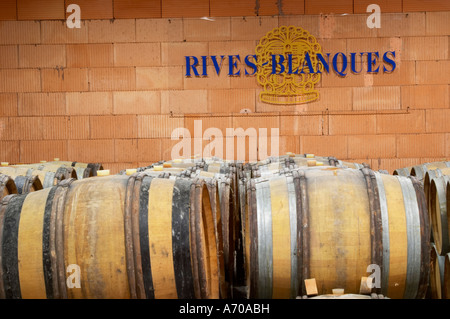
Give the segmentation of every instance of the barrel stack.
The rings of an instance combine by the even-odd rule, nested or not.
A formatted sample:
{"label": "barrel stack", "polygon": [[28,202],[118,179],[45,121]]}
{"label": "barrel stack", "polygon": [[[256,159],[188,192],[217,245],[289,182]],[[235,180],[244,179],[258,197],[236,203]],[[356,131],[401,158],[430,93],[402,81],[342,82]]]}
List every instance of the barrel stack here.
{"label": "barrel stack", "polygon": [[[440,164],[427,166],[422,177],[410,173],[405,175],[372,170],[367,164],[345,162],[332,157],[290,153],[255,162],[226,161],[218,158],[197,158],[160,161],[145,167],[128,168],[113,176],[105,169],[97,169],[95,176],[69,177],[36,191],[21,194],[11,186],[11,176],[3,179],[4,190],[0,206],[0,298],[141,299],[147,298],[278,299],[328,297],[338,290],[348,298],[384,297],[397,299],[448,298],[450,275],[447,213],[450,195],[449,172]],[[367,287],[369,279],[373,280],[373,287]]]}

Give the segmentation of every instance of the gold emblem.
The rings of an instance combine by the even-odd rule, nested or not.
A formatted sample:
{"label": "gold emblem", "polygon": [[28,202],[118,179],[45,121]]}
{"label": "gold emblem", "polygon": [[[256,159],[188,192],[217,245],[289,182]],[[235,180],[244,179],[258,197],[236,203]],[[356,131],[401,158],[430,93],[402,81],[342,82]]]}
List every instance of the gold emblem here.
{"label": "gold emblem", "polygon": [[314,101],[319,98],[319,93],[314,87],[320,80],[323,69],[323,65],[318,62],[317,53],[321,53],[321,47],[314,36],[300,27],[290,26],[281,26],[267,33],[259,42],[256,48],[257,64],[257,80],[264,90],[260,94],[261,101],[273,104],[300,104]]}

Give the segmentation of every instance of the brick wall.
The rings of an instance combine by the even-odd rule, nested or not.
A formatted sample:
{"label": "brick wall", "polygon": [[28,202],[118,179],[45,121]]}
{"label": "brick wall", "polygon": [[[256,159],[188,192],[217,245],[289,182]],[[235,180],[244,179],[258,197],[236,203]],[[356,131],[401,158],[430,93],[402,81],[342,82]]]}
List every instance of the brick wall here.
{"label": "brick wall", "polygon": [[[194,120],[202,120],[202,128],[216,127],[224,131],[228,127],[280,128],[280,152],[313,153],[324,156],[334,156],[343,160],[369,163],[375,169],[393,169],[426,162],[450,159],[450,57],[450,2],[446,0],[333,0],[268,1],[264,0],[131,0],[5,0],[0,3],[0,160],[12,163],[23,163],[58,158],[65,160],[102,163],[114,172],[129,167],[144,166],[162,159],[170,159],[170,151],[175,142],[170,139],[171,132],[178,127],[193,129]],[[229,77],[225,72],[205,78],[185,78],[185,55],[252,54],[260,38],[272,29],[282,25],[296,25],[304,28],[316,37],[325,52],[354,52],[396,50],[397,69],[391,74],[350,74],[342,79],[332,72],[325,74],[317,85],[321,99],[312,103],[292,106],[267,104],[258,100],[261,89],[254,77]],[[65,8],[73,2],[81,6],[82,24],[80,29],[68,29],[65,23]],[[369,3],[379,3],[382,12],[380,29],[368,29],[366,8]],[[238,113],[243,109],[250,109],[250,115]],[[199,17],[213,17],[214,21],[204,20]]]}

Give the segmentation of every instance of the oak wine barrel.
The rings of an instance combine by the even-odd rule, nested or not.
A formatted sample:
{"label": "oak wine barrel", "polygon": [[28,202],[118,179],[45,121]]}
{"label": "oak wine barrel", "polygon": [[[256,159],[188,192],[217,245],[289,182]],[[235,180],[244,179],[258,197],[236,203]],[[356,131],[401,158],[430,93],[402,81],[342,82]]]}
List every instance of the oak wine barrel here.
{"label": "oak wine barrel", "polygon": [[368,276],[367,269],[369,265],[379,265],[381,275],[380,288],[374,291],[390,298],[424,298],[428,286],[430,254],[430,231],[424,195],[419,181],[413,177],[393,176],[373,171],[367,168],[358,169],[331,167],[296,168],[289,173],[276,176],[252,179],[247,183],[248,206],[247,210],[245,240],[249,298],[294,298],[305,293],[303,279],[316,278],[319,294],[329,294],[334,287],[340,287],[349,293],[359,293],[361,278]]}
{"label": "oak wine barrel", "polygon": [[450,253],[449,253],[445,255],[444,276],[443,299],[450,299]]}
{"label": "oak wine barrel", "polygon": [[4,197],[11,194],[17,194],[18,192],[16,185],[13,179],[9,176],[8,175],[0,174],[0,200]]}
{"label": "oak wine barrel", "polygon": [[440,256],[437,251],[433,242],[431,249],[430,266],[430,287],[431,299],[443,299],[444,291],[444,280],[445,260],[445,256]]}
{"label": "oak wine barrel", "polygon": [[413,166],[411,169],[411,174],[412,176],[416,176],[419,180],[423,180],[427,171],[432,170],[450,167],[450,161],[440,161],[442,162],[437,162],[427,163],[419,165]]}
{"label": "oak wine barrel", "polygon": [[[206,185],[200,180],[157,178],[141,173],[128,176],[119,175],[89,178],[80,180],[68,179],[52,187],[23,195],[7,195],[0,203],[0,298],[80,298],[84,299],[169,298],[218,298],[217,256],[210,203]],[[71,271],[73,265],[79,268],[79,287],[71,285],[77,282]]]}
{"label": "oak wine barrel", "polygon": [[444,175],[442,176],[433,178],[430,184],[429,193],[430,215],[431,227],[433,234],[433,238],[438,254],[442,256],[450,252],[450,227],[448,215],[447,189],[447,185],[450,180],[450,175]]}

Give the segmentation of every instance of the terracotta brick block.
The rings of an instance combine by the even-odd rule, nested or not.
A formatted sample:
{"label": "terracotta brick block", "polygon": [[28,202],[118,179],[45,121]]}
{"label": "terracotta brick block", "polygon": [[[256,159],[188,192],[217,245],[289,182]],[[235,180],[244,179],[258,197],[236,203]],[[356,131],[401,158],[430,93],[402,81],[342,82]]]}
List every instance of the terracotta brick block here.
{"label": "terracotta brick block", "polygon": [[[180,140],[173,140],[165,138],[160,140],[161,142],[161,148],[160,159],[158,160],[163,160],[167,161],[171,160],[175,158],[180,158],[180,155],[173,158],[172,157],[172,150],[174,146],[180,142]],[[189,152],[189,150],[183,150],[186,151],[186,155],[185,153],[179,154],[182,156],[181,157],[188,158],[191,156],[192,152]]]}
{"label": "terracotta brick block", "polygon": [[353,88],[353,109],[356,110],[366,111],[369,110],[380,110],[399,109],[401,108],[400,104],[401,96],[400,91],[400,87],[390,86],[384,87],[371,87]]}
{"label": "terracotta brick block", "polygon": [[82,91],[88,91],[88,69],[78,68],[66,68],[62,69],[41,69],[42,84],[42,88],[43,92],[69,92]]}
{"label": "terracotta brick block", "polygon": [[189,42],[194,41],[222,41],[231,39],[231,23],[230,18],[220,18],[215,18],[211,21],[203,19],[198,19],[188,18],[183,20],[184,39]]}
{"label": "terracotta brick block", "polygon": [[[319,35],[319,27],[320,21],[317,16],[311,15],[304,15],[303,13],[300,15],[289,15],[279,16],[278,19],[279,21],[278,26],[287,26],[291,25],[300,26],[318,39]],[[290,0],[297,4],[297,0]],[[283,1],[282,5],[283,7],[286,1]]]}
{"label": "terracotta brick block", "polygon": [[376,119],[377,129],[376,133],[379,134],[404,133],[418,133],[425,132],[425,110],[413,110],[408,114],[380,114],[376,115]]}
{"label": "terracotta brick block", "polygon": [[206,113],[208,107],[207,90],[174,90],[170,91],[161,91],[161,114],[167,114],[171,113],[178,114],[201,113]]}
{"label": "terracotta brick block", "polygon": [[192,0],[188,1],[182,0],[167,0],[162,2],[162,16],[163,18],[202,17],[206,17],[210,16],[210,5],[209,0]]}
{"label": "terracotta brick block", "polygon": [[91,162],[101,163],[114,162],[114,139],[108,140],[67,140],[68,150],[68,157],[71,161],[86,162],[88,163]]}
{"label": "terracotta brick block", "polygon": [[304,104],[290,105],[285,105],[269,104],[261,101],[259,95],[264,90],[260,89],[257,89],[256,94],[256,106],[257,112],[304,112],[332,111],[337,111],[352,110],[352,87],[321,88],[317,88],[319,94],[319,98],[312,102]]}
{"label": "terracotta brick block", "polygon": [[450,157],[450,133],[447,133],[446,136],[446,143],[445,148],[446,150],[445,155],[447,158]]}
{"label": "terracotta brick block", "polygon": [[348,157],[347,153],[348,151],[347,136],[300,136],[300,153],[309,153],[314,154],[318,156],[333,156],[339,159],[347,159]]}
{"label": "terracotta brick block", "polygon": [[0,92],[37,92],[41,90],[41,83],[40,74],[39,70],[35,69],[0,69]]}
{"label": "terracotta brick block", "polygon": [[183,89],[183,81],[184,75],[182,66],[174,66],[172,67],[136,67],[136,90],[155,90],[161,89],[165,90],[172,89]]}
{"label": "terracotta brick block", "polygon": [[[358,53],[361,52],[379,52],[380,56],[377,60],[377,65],[382,65],[382,57],[385,52],[391,50],[391,38],[350,38],[345,41],[347,45],[346,50],[349,59],[349,53],[354,52]],[[345,51],[329,50],[329,49],[325,51],[332,54],[338,52],[343,52]],[[367,53],[363,57],[363,61],[367,63]],[[360,62],[361,58],[357,53],[357,61]],[[348,64],[350,65],[350,60]]]}
{"label": "terracotta brick block", "polygon": [[115,66],[159,66],[161,63],[161,58],[160,54],[161,52],[159,43],[136,43],[128,44],[122,43],[114,44],[114,62]]}
{"label": "terracotta brick block", "polygon": [[210,3],[210,15],[214,17],[217,16],[229,17],[230,16],[254,16],[277,15],[279,12],[279,7],[285,3],[279,4],[276,2],[268,0],[262,0],[258,1],[250,0],[239,1],[227,0],[223,1],[219,0],[211,0]]}
{"label": "terracotta brick block", "polygon": [[11,164],[15,163],[19,163],[20,155],[20,142],[18,141],[0,141],[0,158],[2,162],[7,162]]}
{"label": "terracotta brick block", "polygon": [[422,162],[420,158],[392,158],[390,159],[377,159],[378,165],[378,169],[384,169],[388,171],[391,175],[397,169],[403,168],[410,167],[421,164]]}
{"label": "terracotta brick block", "polygon": [[426,110],[426,132],[433,132],[431,133],[438,132],[449,132],[449,130],[450,109],[430,109]]}
{"label": "terracotta brick block", "polygon": [[450,84],[450,78],[448,75],[450,72],[450,61],[446,60],[439,61],[416,61],[416,84]]}
{"label": "terracotta brick block", "polygon": [[117,139],[114,141],[115,145],[115,162],[132,162],[137,160],[138,158],[138,140],[136,139]]}
{"label": "terracotta brick block", "polygon": [[279,139],[279,155],[283,155],[289,152],[297,154],[301,153],[300,152],[300,137],[298,136],[280,136]]}
{"label": "terracotta brick block", "polygon": [[55,116],[57,117],[42,117],[41,121],[43,140],[66,140],[68,137],[68,117]]}
{"label": "terracotta brick block", "polygon": [[[215,66],[207,66],[207,76],[201,76],[203,72],[201,66],[198,70],[200,76],[196,76],[184,77],[184,89],[192,89],[190,90],[199,89],[226,89],[230,88],[230,76],[228,76],[227,72],[221,72],[218,76],[214,67]],[[183,66],[184,72],[182,73],[187,74],[185,66],[184,68]]]}
{"label": "terracotta brick block", "polygon": [[395,135],[357,135],[353,136],[348,136],[348,158],[363,158],[367,159],[372,158],[390,158],[396,156],[396,140]]}
{"label": "terracotta brick block", "polygon": [[356,74],[351,72],[349,64],[346,70],[342,69],[341,66],[338,66],[340,71],[346,74],[344,78],[330,68],[330,73],[324,72],[322,74],[321,81],[321,85],[323,88],[340,87],[358,87],[365,86],[365,80],[363,74]]}
{"label": "terracotta brick block", "polygon": [[138,138],[170,138],[173,131],[177,128],[184,128],[184,117],[171,117],[168,115],[137,115],[138,125]]}
{"label": "terracotta brick block", "polygon": [[42,117],[10,117],[8,123],[10,131],[8,133],[10,137],[10,140],[40,140],[43,138],[42,125]]}
{"label": "terracotta brick block", "polygon": [[424,1],[418,0],[403,0],[403,12],[430,11],[450,11],[450,4],[448,1],[444,0],[428,0]]}
{"label": "terracotta brick block", "polygon": [[[382,13],[389,13],[402,12],[402,0],[379,0],[375,3],[380,6],[380,9]],[[369,5],[374,3],[374,1],[370,0],[355,0],[354,3],[354,13],[367,13],[367,8]]]}
{"label": "terracotta brick block", "polygon": [[41,116],[62,115],[66,115],[66,109],[65,105],[66,101],[64,93],[18,93],[18,116]]}
{"label": "terracotta brick block", "polygon": [[66,46],[67,58],[67,67],[73,68],[92,67],[112,67],[114,64],[114,53],[113,44],[80,44],[70,45],[70,44]]}
{"label": "terracotta brick block", "polygon": [[130,19],[139,18],[161,18],[161,2],[157,0],[136,0],[132,2],[125,0],[114,0],[114,18],[119,19],[123,19],[132,18]]}
{"label": "terracotta brick block", "polygon": [[280,3],[278,3],[279,5],[279,14],[282,15],[301,15],[305,13],[305,0],[285,0]]}
{"label": "terracotta brick block", "polygon": [[444,12],[426,12],[426,34],[431,36],[440,35],[444,36],[450,34],[450,26],[448,22],[450,18],[450,11]]}
{"label": "terracotta brick block", "polygon": [[0,96],[0,117],[18,116],[18,99],[17,94],[13,93],[1,93]]}
{"label": "terracotta brick block", "polygon": [[64,45],[19,45],[19,68],[51,68],[66,67],[66,50]]}
{"label": "terracotta brick block", "polygon": [[[179,42],[183,41],[183,19],[175,18],[169,19],[136,19],[136,42]],[[183,16],[183,11],[176,7],[176,11]],[[163,7],[167,1],[163,1]],[[187,3],[184,0],[183,3]]]}
{"label": "terracotta brick block", "polygon": [[67,126],[67,132],[68,136],[67,138],[72,140],[81,139],[89,139],[90,135],[90,120],[89,116],[70,116],[68,117]]}
{"label": "terracotta brick block", "polygon": [[233,77],[230,78],[230,88],[233,89],[258,89],[261,87],[260,86],[257,81],[255,76],[251,76],[247,75],[244,74],[244,75]]}
{"label": "terracotta brick block", "polygon": [[[166,66],[186,66],[186,56],[193,56],[197,57],[199,61],[199,65],[203,64],[200,56],[208,56],[208,42],[174,42],[172,43],[161,43],[161,65]],[[194,63],[191,60],[190,63]]]}
{"label": "terracotta brick block", "polygon": [[308,111],[321,111],[325,110],[334,111],[352,110],[352,94],[353,89],[349,87],[340,87],[338,88],[318,88],[319,94],[319,99],[313,102],[309,103],[305,105]]}
{"label": "terracotta brick block", "polygon": [[149,162],[154,163],[160,161],[162,158],[161,154],[162,140],[160,139],[139,139],[138,142],[137,159],[141,162]]}
{"label": "terracotta brick block", "polygon": [[15,45],[20,44],[39,44],[41,41],[41,24],[37,21],[0,21],[0,44],[11,44]]}
{"label": "terracotta brick block", "polygon": [[425,37],[403,37],[403,45],[402,60],[411,60],[415,61],[420,60],[446,60],[448,57],[448,36],[429,36]]}
{"label": "terracotta brick block", "polygon": [[293,116],[280,116],[280,135],[323,135],[323,116],[319,115],[310,116],[306,115],[305,116],[299,115]]}
{"label": "terracotta brick block", "polygon": [[114,163],[104,163],[102,164],[103,168],[108,170],[110,171],[110,175],[115,175],[122,171],[123,170],[125,170],[129,168],[134,168],[138,167],[137,162],[116,162]]}
{"label": "terracotta brick block", "polygon": [[305,14],[345,14],[343,13],[352,14],[353,12],[353,1],[347,0],[336,1],[326,0],[305,0]]}
{"label": "terracotta brick block", "polygon": [[221,134],[222,137],[226,136],[227,128],[233,128],[233,120],[232,116],[217,116],[205,117],[201,116],[197,117],[193,116],[188,116],[190,117],[185,117],[184,123],[186,129],[188,129],[191,137],[200,138],[205,138],[214,134],[217,133],[217,135]]}
{"label": "terracotta brick block", "polygon": [[17,0],[17,12],[18,20],[45,20],[64,19],[65,13],[64,0]]}
{"label": "terracotta brick block", "polygon": [[[381,28],[377,29],[377,35],[380,37],[392,37],[415,36],[422,36],[426,35],[426,24],[425,13],[421,12],[417,12],[415,13],[402,14],[394,13],[389,13],[383,14],[382,23]],[[365,14],[364,16],[365,20],[366,18]]]}
{"label": "terracotta brick block", "polygon": [[66,141],[58,140],[42,140],[38,141],[20,141],[20,163],[38,163],[42,160],[49,161],[53,160],[54,158],[67,159],[68,157],[68,149]]}
{"label": "terracotta brick block", "polygon": [[13,140],[8,117],[0,117],[0,140],[5,141]]}
{"label": "terracotta brick block", "polygon": [[407,107],[415,109],[442,108],[449,108],[449,85],[416,85],[412,86],[401,86],[401,98],[402,108],[406,109]]}
{"label": "terracotta brick block", "polygon": [[126,138],[137,138],[137,117],[134,115],[127,115],[107,116],[90,116],[90,138],[93,139]]}
{"label": "terracotta brick block", "polygon": [[[113,19],[113,0],[94,0],[96,1],[88,0],[65,0],[65,10],[71,4],[76,4],[80,6],[81,15],[81,19],[85,20],[104,19]],[[66,19],[72,12],[66,12]]]}
{"label": "terracotta brick block", "polygon": [[159,91],[125,91],[121,92],[113,92],[114,103],[113,114],[159,114],[161,110],[161,99]]}
{"label": "terracotta brick block", "polygon": [[10,45],[8,46],[0,46],[0,68],[18,68],[18,60],[19,62],[18,55],[18,51],[17,46]]}
{"label": "terracotta brick block", "polygon": [[240,110],[247,109],[251,111],[251,112],[255,112],[255,98],[256,98],[254,89],[219,89],[215,90],[208,90],[208,109],[210,113],[238,113],[242,111]]}
{"label": "terracotta brick block", "polygon": [[17,5],[16,0],[5,0],[0,2],[0,20],[17,20]]}
{"label": "terracotta brick block", "polygon": [[[240,134],[242,134],[235,130],[241,128],[245,131],[248,129],[255,129],[258,136],[264,133],[264,131],[260,131],[260,129],[266,129],[267,136],[271,136],[273,131],[275,135],[277,129],[279,135],[281,135],[280,130],[281,132],[280,125],[280,117],[277,115],[270,116],[266,116],[262,117],[262,116],[245,115],[239,116],[241,115],[235,115],[232,120],[233,120],[234,135],[241,136]],[[226,132],[226,136],[233,136]],[[242,133],[247,135],[247,132]],[[249,130],[248,133],[252,133]]]}
{"label": "terracotta brick block", "polygon": [[112,110],[113,100],[111,92],[67,92],[66,97],[66,111],[68,115],[107,115],[112,114]]}
{"label": "terracotta brick block", "polygon": [[278,17],[277,16],[273,17],[231,17],[231,40],[258,40],[264,36],[270,31],[277,27],[278,27]]}
{"label": "terracotta brick block", "polygon": [[136,87],[136,81],[135,68],[131,67],[125,67],[121,68],[94,68],[89,70],[89,75],[90,91],[121,91],[134,90]]}
{"label": "terracotta brick block", "polygon": [[350,134],[355,135],[362,134],[367,135],[376,133],[376,115],[330,115],[329,120],[329,134],[332,135]]}
{"label": "terracotta brick block", "polygon": [[445,150],[445,134],[409,134],[405,135],[397,135],[397,157],[440,157],[445,156],[446,151]]}
{"label": "terracotta brick block", "polygon": [[[389,86],[408,85],[415,84],[415,72],[416,70],[414,61],[403,61],[399,62],[396,57],[397,63],[396,68],[393,72],[388,73],[384,73],[380,72],[376,74],[370,75],[368,76],[372,76],[372,81],[374,86]],[[382,67],[379,69],[382,70]]]}
{"label": "terracotta brick block", "polygon": [[81,21],[81,28],[68,28],[65,20],[60,21],[54,20],[56,21],[41,21],[41,40],[43,44],[57,44],[80,43],[88,43],[88,29],[85,21]]}
{"label": "terracotta brick block", "polygon": [[88,39],[89,43],[108,43],[131,42],[135,42],[136,38],[136,26],[135,19],[121,19],[117,20],[94,20],[86,21],[88,32]]}
{"label": "terracotta brick block", "polygon": [[258,9],[255,2],[256,1],[248,0],[235,1],[231,0],[210,0],[210,16],[216,17],[217,16],[229,17],[232,16],[253,16],[257,15]]}
{"label": "terracotta brick block", "polygon": [[339,15],[333,14],[331,15],[323,15],[319,16],[319,28],[318,33],[312,34],[317,38],[342,39],[355,38],[377,38],[377,29],[373,29],[367,28],[367,15]]}

